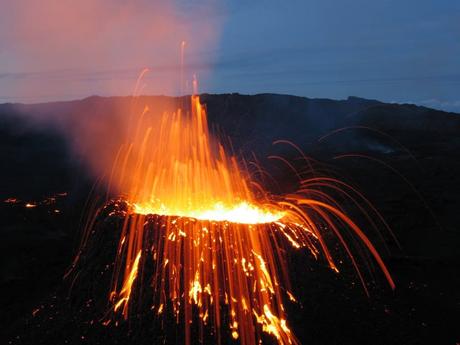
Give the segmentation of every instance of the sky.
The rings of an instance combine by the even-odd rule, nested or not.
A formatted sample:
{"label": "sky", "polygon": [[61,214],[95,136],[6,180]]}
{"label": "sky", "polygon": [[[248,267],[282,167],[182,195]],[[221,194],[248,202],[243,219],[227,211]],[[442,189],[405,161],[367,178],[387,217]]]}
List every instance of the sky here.
{"label": "sky", "polygon": [[[413,103],[460,113],[460,0],[384,0],[380,1],[358,0],[250,0],[178,0],[172,1],[148,0],[60,0],[3,0],[0,16],[0,102],[37,102],[83,98],[92,95],[130,95],[140,71],[147,66],[150,70],[142,84],[141,92],[145,94],[178,94],[190,91],[190,86],[180,87],[182,79],[187,86],[195,73],[200,91],[214,93],[237,92],[247,94],[270,92],[312,97],[340,99],[355,96],[399,103]],[[186,41],[182,69],[180,49],[182,41]]]}

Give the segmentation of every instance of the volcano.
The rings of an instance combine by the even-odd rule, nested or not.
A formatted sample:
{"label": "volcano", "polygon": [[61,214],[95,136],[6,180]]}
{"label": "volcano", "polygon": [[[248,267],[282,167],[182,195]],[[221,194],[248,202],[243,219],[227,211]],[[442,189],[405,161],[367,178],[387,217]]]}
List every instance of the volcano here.
{"label": "volcano", "polygon": [[[348,216],[329,189],[357,204],[361,210],[370,209],[365,214],[372,226],[377,227],[370,214],[386,226],[385,221],[360,192],[336,178],[316,176],[313,170],[299,171],[287,160],[280,156],[273,157],[290,167],[299,180],[297,191],[284,195],[272,195],[259,183],[236,157],[227,153],[225,147],[209,131],[206,111],[197,95],[192,95],[188,108],[179,107],[172,113],[166,111],[156,117],[147,105],[139,115],[131,114],[127,135],[114,157],[108,180],[108,193],[122,193],[129,204],[115,258],[115,266],[109,299],[113,306],[110,310],[128,320],[134,291],[138,284],[138,277],[148,262],[154,261],[155,273],[149,285],[155,296],[152,308],[159,316],[166,309],[172,309],[178,325],[184,326],[186,345],[192,342],[192,328],[198,321],[200,332],[209,324],[216,337],[216,342],[221,342],[222,328],[228,327],[232,338],[244,344],[252,345],[260,342],[260,331],[273,336],[279,344],[296,344],[297,340],[289,328],[284,303],[286,297],[296,301],[290,290],[288,268],[284,256],[287,246],[307,250],[316,258],[323,257],[333,271],[339,272],[336,260],[331,254],[326,236],[334,237],[357,274],[364,289],[368,293],[362,269],[354,252],[354,247],[367,253],[383,272],[391,288],[395,287],[392,277],[378,251],[360,227]],[[82,242],[83,248],[94,232],[93,225],[99,211],[89,215],[88,224]],[[277,142],[290,145],[303,157],[305,166],[311,166],[309,160],[296,145],[287,141]],[[144,226],[152,221],[150,215],[157,217],[153,230]],[[77,254],[74,267],[81,258]],[[226,312],[229,317],[227,322],[223,318]]]}
{"label": "volcano", "polygon": [[[189,215],[162,214],[150,205],[141,208],[143,212],[135,213],[137,202],[132,203],[133,197],[128,198],[106,204],[94,218],[94,223],[88,228],[90,236],[85,240],[73,269],[67,276],[64,286],[59,289],[56,294],[37,308],[33,309],[28,321],[27,330],[20,335],[16,342],[29,343],[32,338],[42,339],[43,343],[54,343],[60,333],[68,342],[77,342],[85,339],[94,343],[101,342],[119,342],[137,339],[140,343],[167,337],[168,341],[183,341],[189,337],[193,339],[207,339],[212,342],[216,335],[216,327],[200,322],[200,312],[194,305],[194,294],[189,294],[191,285],[179,286],[186,293],[185,300],[192,299],[192,326],[187,337],[185,327],[177,326],[186,324],[183,314],[177,319],[173,306],[163,305],[159,323],[158,314],[162,304],[155,303],[156,297],[152,291],[166,291],[166,289],[151,289],[151,283],[157,271],[152,265],[154,253],[148,245],[144,246],[139,257],[139,250],[133,250],[126,276],[131,283],[129,303],[125,303],[127,285],[121,274],[118,279],[114,277],[126,263],[126,255],[119,256],[120,266],[112,258],[117,258],[126,222],[129,226],[132,218],[143,219],[142,228],[145,235],[140,237],[148,244],[152,242],[174,242],[158,230],[158,224],[167,223],[179,217],[188,221],[202,221],[206,222],[211,220],[193,218]],[[455,131],[456,115],[443,114],[425,128],[424,121],[429,121],[430,116],[434,116],[432,111],[404,106],[398,109],[403,113],[408,112],[415,118],[426,120],[413,122],[407,118],[401,128],[393,130],[392,134],[397,134],[398,130],[405,134],[405,141],[399,137],[405,144],[410,143],[410,132],[423,130],[428,135],[443,119],[451,124],[445,132],[444,140]],[[319,264],[314,257],[314,250],[300,260],[295,246],[278,230],[268,236],[270,241],[285,241],[287,245],[280,256],[289,263],[290,272],[305,272],[305,265],[315,267]],[[295,315],[296,303],[290,300],[288,291],[293,293],[294,299],[308,301],[314,306],[314,302],[296,289],[296,282],[304,280],[291,273],[293,291],[282,289],[284,296],[283,305],[287,314],[292,321],[290,328],[298,333],[299,325]],[[383,145],[384,149],[377,147],[379,158],[387,157],[412,158],[399,146],[390,140]],[[391,125],[391,121],[385,122],[385,115],[397,106],[393,105],[372,104],[363,112],[367,114],[374,112],[381,120],[379,127]],[[234,339],[230,326],[232,323],[231,310],[222,312],[221,319],[226,326],[221,328],[221,336],[227,339]],[[256,322],[264,310],[263,306],[256,315],[252,314],[254,324],[260,328],[259,336],[264,342],[276,341],[276,336],[263,330],[264,324]],[[317,235],[310,227],[304,227],[305,240],[302,244],[309,248],[307,243],[319,248]],[[321,272],[321,276],[336,277],[325,255],[319,262],[330,269]],[[343,277],[353,277],[352,269],[348,270],[338,261],[335,262]],[[326,229],[328,224],[318,216],[313,223],[327,233],[331,233],[331,229]],[[330,247],[331,257],[343,258],[343,252],[334,245]],[[361,168],[365,166],[361,164],[347,169],[354,170],[353,176],[364,176],[364,171],[358,172],[354,168]],[[354,292],[345,286],[338,295],[353,296]],[[383,320],[387,312],[392,313],[394,309],[382,308],[383,314],[377,317]],[[195,291],[204,290],[202,283],[193,286]],[[80,326],[70,331],[71,325],[75,320]],[[40,207],[30,208],[30,212],[40,212]],[[286,167],[285,176],[292,174],[292,170]],[[418,327],[410,323],[407,332]],[[414,151],[417,155],[428,154],[424,151]],[[399,192],[393,188],[392,193],[393,199]],[[367,288],[375,292],[366,279]],[[375,146],[369,145],[367,150],[375,150]],[[383,304],[392,304],[385,297]],[[257,255],[252,254],[252,259],[257,262]],[[182,236],[178,230],[176,235],[179,240]],[[336,291],[341,284],[334,282]],[[372,242],[376,244],[376,237],[372,235]],[[414,204],[413,199],[408,199],[408,204]],[[324,238],[329,241],[333,238],[328,235]],[[364,308],[358,304],[358,311]],[[217,224],[221,224],[219,220],[213,220]],[[310,273],[310,277],[314,277],[316,273]],[[223,306],[225,306],[225,296],[223,296]],[[362,138],[363,142],[367,141],[367,137]],[[262,222],[260,226],[270,224]],[[314,288],[310,288],[309,292],[314,292]],[[300,332],[305,340],[305,333]],[[349,280],[355,282],[356,277]],[[375,142],[375,136],[370,142]],[[134,272],[132,267],[138,267]],[[387,147],[393,148],[388,152]],[[354,300],[360,299],[355,296]]]}

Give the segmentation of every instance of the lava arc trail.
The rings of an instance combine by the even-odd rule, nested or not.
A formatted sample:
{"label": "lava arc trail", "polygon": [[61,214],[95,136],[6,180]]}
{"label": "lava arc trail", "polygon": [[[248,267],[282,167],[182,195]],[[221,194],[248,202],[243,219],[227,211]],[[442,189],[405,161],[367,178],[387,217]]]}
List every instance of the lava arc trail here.
{"label": "lava arc trail", "polygon": [[[211,329],[216,341],[220,342],[223,329],[243,344],[260,344],[262,333],[271,336],[280,344],[294,344],[299,343],[288,324],[284,301],[295,299],[290,290],[288,269],[284,256],[287,248],[306,249],[316,257],[325,259],[332,269],[338,271],[334,257],[328,247],[326,234],[335,236],[363,282],[353,251],[343,232],[351,232],[375,259],[392,288],[394,283],[378,252],[360,228],[344,212],[337,201],[324,191],[329,188],[355,200],[354,196],[361,195],[344,183],[333,178],[319,177],[301,180],[298,191],[293,194],[277,196],[264,191],[263,187],[250,179],[249,174],[209,131],[206,111],[197,95],[192,95],[186,107],[156,117],[147,106],[142,112],[133,116],[129,134],[117,153],[111,172],[110,182],[123,196],[128,208],[118,246],[111,292],[109,298],[112,306],[109,318],[129,318],[131,305],[140,302],[132,298],[135,288],[153,289],[152,312],[159,316],[171,311],[184,330],[186,344],[192,343],[192,327]],[[147,262],[155,268],[151,283],[141,285],[136,283]],[[147,222],[155,226],[147,228]]]}

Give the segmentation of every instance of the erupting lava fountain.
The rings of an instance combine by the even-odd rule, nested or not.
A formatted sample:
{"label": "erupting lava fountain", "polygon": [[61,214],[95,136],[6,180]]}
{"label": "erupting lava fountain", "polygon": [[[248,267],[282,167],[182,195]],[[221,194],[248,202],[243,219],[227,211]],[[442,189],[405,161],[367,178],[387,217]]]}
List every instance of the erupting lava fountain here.
{"label": "erupting lava fountain", "polygon": [[[217,342],[221,342],[221,330],[225,326],[233,338],[246,345],[261,343],[261,333],[269,334],[280,344],[294,344],[299,343],[288,325],[284,304],[286,300],[296,300],[290,291],[285,248],[307,249],[316,257],[325,258],[332,270],[338,270],[324,237],[326,232],[333,234],[349,257],[359,276],[363,280],[351,247],[344,238],[343,231],[351,231],[374,257],[392,288],[394,283],[378,252],[360,228],[347,216],[333,197],[323,191],[329,187],[348,196],[361,195],[344,182],[328,177],[314,177],[299,181],[298,191],[294,194],[275,196],[265,191],[263,187],[251,179],[247,168],[226,152],[223,145],[209,133],[206,111],[197,95],[192,95],[188,106],[155,117],[147,106],[141,114],[132,114],[128,139],[121,145],[114,161],[109,186],[116,186],[129,206],[118,246],[112,287],[110,295],[111,315],[104,323],[109,324],[113,317],[129,318],[133,290],[147,260],[156,268],[151,284],[141,287],[153,289],[152,312],[159,316],[169,309],[183,325],[186,344],[191,343],[191,327],[211,327]],[[145,229],[146,219],[152,214],[156,216],[155,231]]]}

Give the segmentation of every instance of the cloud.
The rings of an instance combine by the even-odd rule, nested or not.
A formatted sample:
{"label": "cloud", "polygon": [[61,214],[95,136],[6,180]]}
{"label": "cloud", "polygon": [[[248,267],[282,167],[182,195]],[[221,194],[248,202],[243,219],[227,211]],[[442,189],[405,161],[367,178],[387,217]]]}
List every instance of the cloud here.
{"label": "cloud", "polygon": [[126,1],[116,0],[3,0],[0,18],[0,91],[6,97],[42,98],[47,95],[63,93],[72,95],[105,94],[129,94],[139,71],[145,67],[152,67],[152,75],[157,78],[150,91],[157,93],[177,93],[180,76],[178,72],[180,44],[183,40],[187,42],[186,49],[187,59],[191,59],[215,45],[220,31],[220,24],[213,16],[218,10],[217,2],[212,0],[199,0],[200,6],[184,6],[183,1],[137,0]]}
{"label": "cloud", "polygon": [[441,100],[437,99],[426,99],[428,100],[424,100],[416,102],[410,102],[420,105],[431,108],[438,109],[451,112],[455,112],[460,114],[460,100],[446,101]]}

